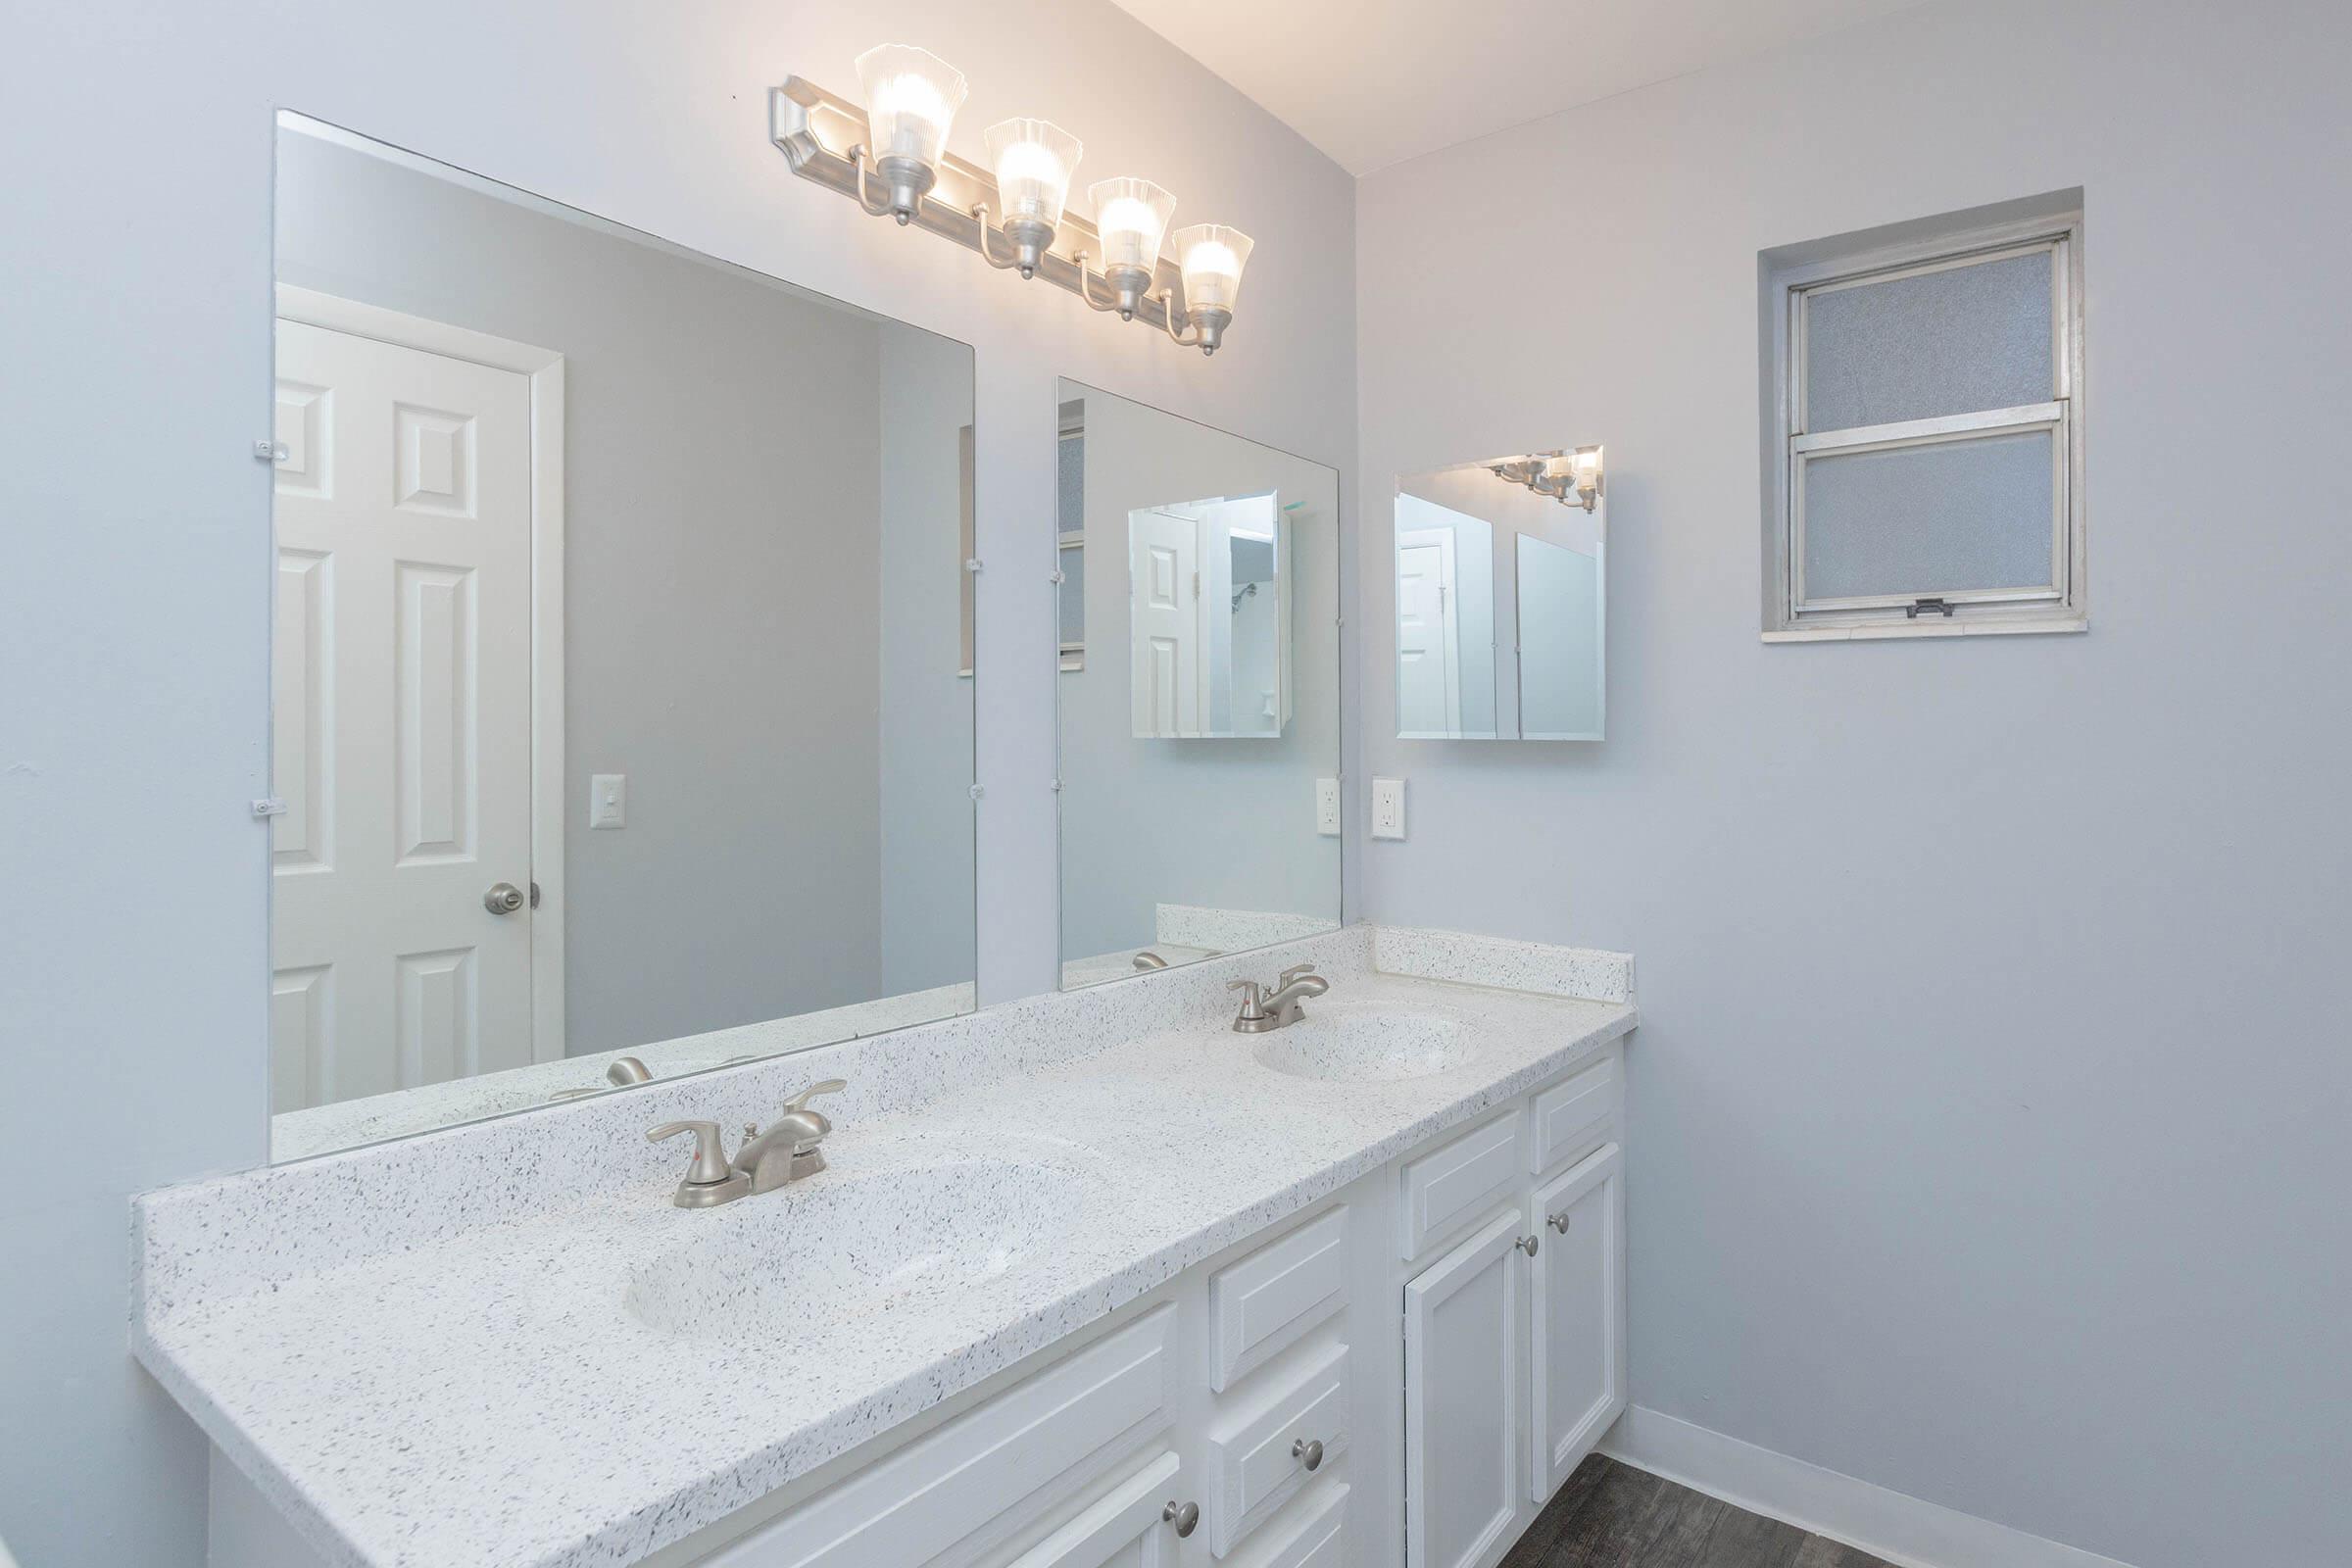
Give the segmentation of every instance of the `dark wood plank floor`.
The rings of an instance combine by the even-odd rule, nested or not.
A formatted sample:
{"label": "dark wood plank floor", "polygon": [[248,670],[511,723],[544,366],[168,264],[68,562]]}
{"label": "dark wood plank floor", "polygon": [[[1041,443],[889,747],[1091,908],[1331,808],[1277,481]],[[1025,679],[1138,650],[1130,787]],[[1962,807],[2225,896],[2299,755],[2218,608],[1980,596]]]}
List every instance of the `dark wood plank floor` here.
{"label": "dark wood plank floor", "polygon": [[1596,1453],[1586,1459],[1504,1559],[1501,1568],[1890,1568],[1880,1558],[1734,1506]]}

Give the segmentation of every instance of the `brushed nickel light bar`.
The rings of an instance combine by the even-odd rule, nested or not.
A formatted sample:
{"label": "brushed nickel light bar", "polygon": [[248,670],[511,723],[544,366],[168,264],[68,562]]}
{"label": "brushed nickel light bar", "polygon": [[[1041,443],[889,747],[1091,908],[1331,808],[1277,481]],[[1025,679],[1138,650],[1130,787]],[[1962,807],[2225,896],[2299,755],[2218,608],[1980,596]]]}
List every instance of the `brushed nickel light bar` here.
{"label": "brushed nickel light bar", "polygon": [[1094,222],[1065,211],[1069,186],[1082,151],[1078,138],[1046,121],[1013,118],[989,128],[985,137],[993,169],[983,169],[945,150],[946,136],[966,90],[963,75],[925,50],[887,44],[861,55],[857,63],[869,105],[863,110],[797,75],[770,91],[770,136],[797,174],[857,201],[865,212],[932,232],[978,254],[992,267],[1044,280],[1081,297],[1091,309],[1161,328],[1173,342],[1213,356],[1232,320],[1240,284],[1253,242],[1227,224],[1195,224],[1173,234],[1179,262],[1160,255],[1177,198],[1149,180],[1127,175],[1096,182],[1087,192],[1097,212]]}
{"label": "brushed nickel light bar", "polygon": [[1603,484],[1602,448],[1588,445],[1566,453],[1556,452],[1494,460],[1487,465],[1494,476],[1565,505],[1580,506],[1587,512],[1594,512]]}

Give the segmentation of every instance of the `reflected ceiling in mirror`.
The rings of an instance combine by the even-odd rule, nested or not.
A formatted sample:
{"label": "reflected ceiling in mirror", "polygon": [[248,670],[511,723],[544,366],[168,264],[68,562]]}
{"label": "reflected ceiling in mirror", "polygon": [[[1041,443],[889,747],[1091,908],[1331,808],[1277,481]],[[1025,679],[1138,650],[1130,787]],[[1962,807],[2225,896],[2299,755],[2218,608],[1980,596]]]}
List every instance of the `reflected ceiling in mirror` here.
{"label": "reflected ceiling in mirror", "polygon": [[[1605,734],[1605,498],[1595,482],[1588,499],[1576,491],[1575,459],[1589,452],[1597,476],[1598,448],[1490,460],[1398,478],[1395,501],[1396,726],[1399,739],[1601,740]],[[1554,495],[1525,480],[1556,468],[1567,476]]]}
{"label": "reflected ceiling in mirror", "polygon": [[1318,783],[1335,788],[1340,757],[1337,475],[1331,467],[1067,380],[1059,388],[1059,735],[1062,986],[1068,989],[1335,929],[1341,917],[1341,839],[1317,824]]}
{"label": "reflected ceiling in mirror", "polygon": [[272,731],[272,1156],[291,1158],[955,1014],[974,1005],[970,537],[972,364],[969,348],[397,149],[289,114],[277,135]]}

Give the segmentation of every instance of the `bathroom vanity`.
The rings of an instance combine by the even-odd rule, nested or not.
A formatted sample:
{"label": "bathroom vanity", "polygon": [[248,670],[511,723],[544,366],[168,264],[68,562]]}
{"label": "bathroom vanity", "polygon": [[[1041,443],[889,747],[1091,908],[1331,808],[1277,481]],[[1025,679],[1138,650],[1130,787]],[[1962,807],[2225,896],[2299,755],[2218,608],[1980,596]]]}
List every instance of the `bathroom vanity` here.
{"label": "bathroom vanity", "polygon": [[[256,1564],[933,1565],[1482,1568],[1495,1561],[1624,1406],[1623,1038],[1636,1024],[1626,958],[1426,932],[1355,927],[1328,936],[508,1119],[148,1195],[138,1201],[135,1350],[220,1445],[223,1489],[271,1505],[216,1507],[216,1545]],[[650,1124],[684,1117],[760,1121],[808,1081],[839,1076],[826,1171],[712,1209],[672,1206],[683,1155],[643,1140]],[[1332,986],[1286,1028],[1238,1034],[1229,983],[1313,962]]]}

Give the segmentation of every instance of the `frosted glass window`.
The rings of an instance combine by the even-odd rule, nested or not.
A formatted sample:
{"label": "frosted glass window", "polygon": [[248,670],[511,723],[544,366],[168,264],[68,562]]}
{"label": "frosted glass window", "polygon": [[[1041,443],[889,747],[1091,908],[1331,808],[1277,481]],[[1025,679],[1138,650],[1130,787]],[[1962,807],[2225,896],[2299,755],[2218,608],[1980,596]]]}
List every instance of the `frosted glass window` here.
{"label": "frosted glass window", "polygon": [[1765,576],[1764,633],[1771,638],[2000,631],[2082,630],[2083,623],[2081,211],[2019,218],[2012,206],[1981,220],[1944,220],[1936,239],[1890,241],[1885,231],[1767,253],[1760,307],[1773,349],[1774,384],[1761,410],[1767,451],[1779,450],[1765,521],[1774,569]]}
{"label": "frosted glass window", "polygon": [[1823,431],[2038,404],[2056,395],[2056,366],[2053,336],[2053,253],[2047,249],[1890,278],[1810,291],[1805,298],[1805,429]]}
{"label": "frosted glass window", "polygon": [[2049,429],[1858,453],[1831,452],[1810,457],[1803,468],[1803,589],[1805,600],[1916,596],[2051,586],[2055,436]]}

